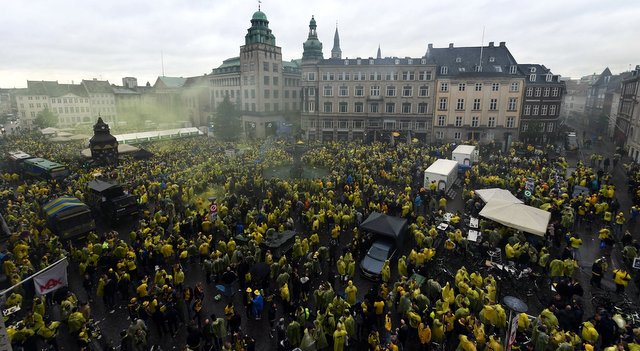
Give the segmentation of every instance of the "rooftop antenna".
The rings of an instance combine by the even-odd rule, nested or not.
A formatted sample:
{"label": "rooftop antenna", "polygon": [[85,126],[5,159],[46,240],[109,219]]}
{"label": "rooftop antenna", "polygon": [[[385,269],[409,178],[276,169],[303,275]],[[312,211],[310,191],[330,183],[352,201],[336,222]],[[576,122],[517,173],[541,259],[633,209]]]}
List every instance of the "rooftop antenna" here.
{"label": "rooftop antenna", "polygon": [[482,72],[482,66],[483,50],[484,40],[485,30],[485,26],[483,26],[482,37],[481,41],[480,54],[479,71],[480,72]]}
{"label": "rooftop antenna", "polygon": [[164,65],[163,55],[163,51],[161,49],[161,64],[162,74],[163,78],[165,76]]}

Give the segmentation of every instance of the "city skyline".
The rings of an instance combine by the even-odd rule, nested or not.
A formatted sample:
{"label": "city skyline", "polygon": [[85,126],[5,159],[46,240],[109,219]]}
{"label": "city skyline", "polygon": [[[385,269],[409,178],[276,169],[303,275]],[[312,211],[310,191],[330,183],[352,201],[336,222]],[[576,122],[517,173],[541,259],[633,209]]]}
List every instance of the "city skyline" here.
{"label": "city skyline", "polygon": [[[632,1],[618,1],[615,8],[597,1],[535,2],[517,7],[508,1],[478,1],[449,9],[434,1],[406,3],[399,10],[395,4],[382,2],[368,3],[359,0],[346,2],[330,1],[314,4],[275,0],[261,2],[262,10],[267,16],[285,61],[302,58],[302,43],[306,40],[309,20],[313,14],[318,24],[319,39],[323,42],[325,58],[329,56],[337,21],[344,57],[374,57],[380,44],[382,56],[421,57],[426,53],[428,42],[437,47],[486,45],[490,42],[505,41],[519,63],[541,63],[562,76],[575,78],[594,73],[598,74],[607,66],[615,73],[634,68],[640,55],[640,48],[631,45],[634,34],[640,32],[640,22],[632,20],[640,15],[640,5]],[[116,1],[105,3],[92,0],[80,3],[68,0],[52,4],[42,1],[6,4],[0,18],[3,22],[5,50],[0,59],[0,88],[25,87],[27,80],[56,80],[63,84],[94,78],[108,80],[114,84],[121,84],[121,77],[137,76],[139,84],[152,83],[161,75],[187,77],[208,74],[225,59],[238,55],[238,47],[244,40],[251,16],[258,8],[258,1],[227,3],[216,0],[195,0],[187,3],[169,0],[159,2],[143,1],[136,2]]]}

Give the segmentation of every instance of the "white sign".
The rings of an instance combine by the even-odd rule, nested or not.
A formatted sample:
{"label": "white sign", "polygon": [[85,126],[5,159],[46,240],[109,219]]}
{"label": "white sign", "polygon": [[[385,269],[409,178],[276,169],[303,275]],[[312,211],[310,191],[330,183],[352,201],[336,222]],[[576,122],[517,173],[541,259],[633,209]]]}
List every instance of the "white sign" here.
{"label": "white sign", "polygon": [[635,257],[633,261],[632,267],[635,269],[640,269],[640,257]]}
{"label": "white sign", "polygon": [[212,214],[216,214],[218,211],[217,204],[211,204],[210,207],[210,213]]}
{"label": "white sign", "polygon": [[67,272],[68,261],[66,259],[61,262],[41,273],[33,277],[36,295],[41,296],[68,285]]}
{"label": "white sign", "polygon": [[8,316],[20,310],[21,309],[20,306],[16,305],[16,306],[11,307],[7,309],[2,310],[2,315],[4,316]]}

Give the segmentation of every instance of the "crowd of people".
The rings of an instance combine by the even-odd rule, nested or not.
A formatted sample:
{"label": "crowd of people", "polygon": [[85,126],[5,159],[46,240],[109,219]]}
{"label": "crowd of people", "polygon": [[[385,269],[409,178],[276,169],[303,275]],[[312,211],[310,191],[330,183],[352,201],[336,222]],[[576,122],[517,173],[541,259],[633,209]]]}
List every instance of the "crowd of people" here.
{"label": "crowd of people", "polygon": [[[224,152],[228,145],[207,137],[158,142],[146,146],[155,156],[147,161],[124,157],[117,167],[92,167],[78,157],[78,144],[55,144],[35,134],[6,139],[3,152],[17,149],[68,164],[73,174],[63,181],[42,181],[3,170],[0,191],[1,212],[12,234],[4,244],[3,273],[9,286],[18,286],[7,295],[3,310],[18,305],[21,310],[4,318],[13,347],[31,350],[43,344],[57,350],[61,341],[91,350],[100,334],[94,314],[119,325],[120,338],[101,337],[124,350],[145,350],[173,345],[187,350],[246,350],[265,349],[338,350],[503,350],[507,342],[512,349],[545,350],[640,350],[640,328],[625,319],[627,311],[618,311],[608,305],[591,306],[585,291],[605,291],[612,280],[609,297],[616,304],[638,297],[626,294],[628,284],[639,275],[631,269],[639,248],[634,231],[640,200],[638,166],[626,166],[630,197],[635,203],[627,210],[621,206],[611,170],[594,162],[570,167],[565,158],[517,142],[506,154],[491,145],[483,149],[483,160],[460,175],[462,203],[458,208],[434,184],[423,184],[423,170],[436,160],[449,155],[454,145],[427,146],[414,143],[368,144],[337,142],[306,145],[305,164],[326,169],[327,175],[319,179],[281,179],[264,177],[265,170],[291,163],[284,140],[271,141],[266,149],[258,143],[245,145],[233,157]],[[115,229],[106,224],[82,240],[63,242],[48,228],[40,207],[60,195],[72,195],[83,200],[87,182],[97,175],[121,183],[140,200],[141,216]],[[479,220],[480,240],[468,241],[469,218],[477,217],[483,203],[474,190],[490,187],[506,188],[528,204],[551,212],[551,221],[545,237],[535,237],[484,219]],[[374,211],[408,219],[410,239],[395,260],[384,261],[379,282],[365,282],[357,268],[372,242],[372,235],[358,226]],[[49,296],[38,297],[21,280],[66,256],[70,262],[69,273],[80,278]],[[509,321],[510,310],[500,299],[506,295],[518,296],[530,305],[530,314],[516,313],[516,323]],[[496,252],[520,271],[531,270],[527,281],[507,274],[490,260]],[[264,244],[288,231],[296,231],[290,251],[267,250]],[[583,248],[592,237],[600,241],[595,258]],[[218,212],[212,215],[206,195],[215,192]],[[447,232],[436,228],[448,211],[451,215]],[[517,331],[515,341],[504,339],[510,324]],[[523,197],[525,188],[534,185],[530,197]],[[532,281],[540,290],[530,294]],[[126,325],[111,316],[127,318]]]}

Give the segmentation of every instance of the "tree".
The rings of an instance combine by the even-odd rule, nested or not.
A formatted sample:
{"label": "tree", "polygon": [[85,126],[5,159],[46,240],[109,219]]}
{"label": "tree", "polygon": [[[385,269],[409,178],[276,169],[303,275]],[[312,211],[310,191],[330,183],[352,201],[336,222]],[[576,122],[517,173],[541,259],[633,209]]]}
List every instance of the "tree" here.
{"label": "tree", "polygon": [[219,104],[214,119],[214,134],[219,138],[223,140],[233,140],[237,139],[241,131],[241,124],[237,110],[227,95],[224,100]]}
{"label": "tree", "polygon": [[53,127],[57,125],[58,121],[58,117],[46,107],[41,111],[37,113],[35,121],[34,120],[35,125],[42,129],[43,128]]}

